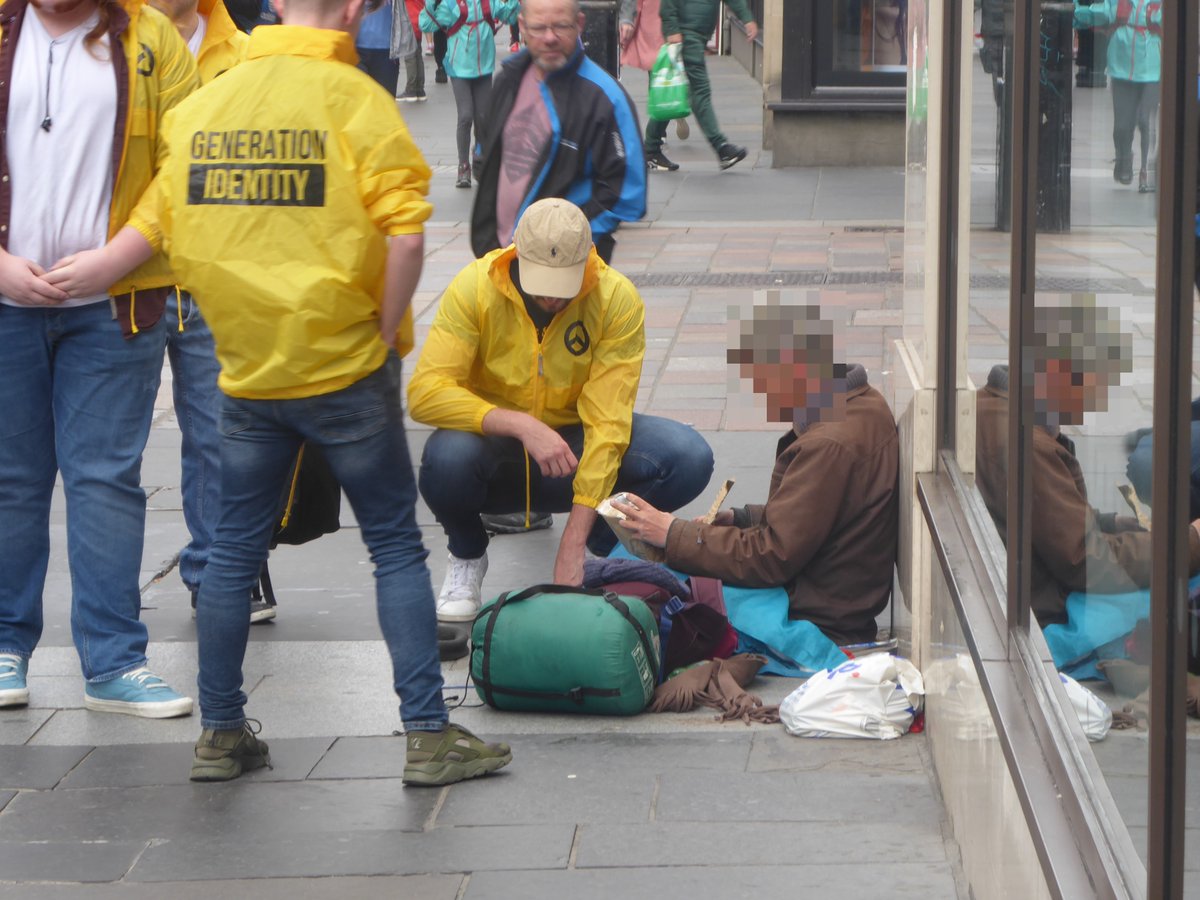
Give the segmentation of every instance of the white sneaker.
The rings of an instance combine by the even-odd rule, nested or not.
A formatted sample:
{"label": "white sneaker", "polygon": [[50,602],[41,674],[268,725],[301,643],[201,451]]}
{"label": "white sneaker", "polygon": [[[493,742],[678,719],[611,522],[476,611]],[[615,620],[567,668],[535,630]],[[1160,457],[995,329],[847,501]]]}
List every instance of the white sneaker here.
{"label": "white sneaker", "polygon": [[473,621],[481,606],[481,584],[488,567],[488,559],[486,553],[477,559],[460,559],[450,553],[448,566],[442,588],[437,601],[437,617],[440,621],[453,622],[466,622]]}

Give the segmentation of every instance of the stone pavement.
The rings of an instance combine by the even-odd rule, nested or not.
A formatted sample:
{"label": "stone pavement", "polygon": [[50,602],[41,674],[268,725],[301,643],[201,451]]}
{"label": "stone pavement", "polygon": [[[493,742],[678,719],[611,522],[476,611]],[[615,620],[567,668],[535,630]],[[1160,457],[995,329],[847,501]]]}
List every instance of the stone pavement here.
{"label": "stone pavement", "polygon": [[[514,764],[493,778],[438,790],[402,789],[403,747],[385,652],[375,624],[370,566],[347,508],[342,531],[300,548],[280,548],[270,561],[281,605],[277,622],[253,628],[245,669],[250,715],[262,720],[276,766],[227,785],[192,785],[186,779],[199,718],[153,721],[86,713],[70,631],[62,496],[51,515],[54,547],[45,598],[46,631],[30,670],[31,707],[0,713],[0,898],[329,897],[526,898],[843,896],[949,898],[965,895],[923,734],[883,743],[795,740],[778,727],[715,723],[707,713],[617,719],[497,714],[463,692],[464,663],[446,666],[447,693],[464,701],[455,720],[514,745]],[[886,346],[900,330],[902,170],[773,170],[760,142],[760,91],[730,59],[710,59],[718,112],[731,138],[752,148],[746,162],[723,174],[698,136],[668,144],[681,172],[651,174],[651,215],[620,234],[615,264],[637,281],[646,299],[648,351],[637,408],[695,424],[716,450],[717,477],[737,477],[732,503],[765,496],[777,431],[741,387],[730,393],[724,356],[729,307],[748,308],[755,290],[775,285],[806,290],[846,327],[847,350],[885,386]],[[179,688],[193,689],[196,665],[194,625],[173,562],[186,537],[179,502],[178,432],[170,405],[170,372],[167,368],[143,470],[149,505],[143,579],[152,666]],[[426,265],[415,303],[421,335],[431,320],[440,288],[470,257],[466,231],[472,192],[454,189],[453,108],[450,91],[429,79],[430,102],[401,110],[435,172]],[[492,593],[548,579],[558,535],[556,530],[495,540],[485,590]],[[425,507],[419,510],[436,586],[444,570],[445,540]],[[760,679],[753,690],[776,703],[797,685],[786,679]],[[636,72],[627,86],[644,110],[644,78]],[[417,459],[428,431],[413,425],[409,439]],[[704,496],[687,513],[708,507]]]}

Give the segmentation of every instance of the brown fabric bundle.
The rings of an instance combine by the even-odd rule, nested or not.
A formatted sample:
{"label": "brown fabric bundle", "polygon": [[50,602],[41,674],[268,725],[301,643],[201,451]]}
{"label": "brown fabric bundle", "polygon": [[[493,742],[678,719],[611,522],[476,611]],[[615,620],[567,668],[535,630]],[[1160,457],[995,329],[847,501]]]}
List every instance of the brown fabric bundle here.
{"label": "brown fabric bundle", "polygon": [[748,725],[754,722],[768,724],[780,721],[778,706],[764,706],[760,698],[745,690],[766,662],[766,657],[755,654],[740,654],[727,659],[716,659],[697,664],[659,685],[649,708],[650,712],[686,712],[700,706],[719,710],[718,721],[739,719]]}
{"label": "brown fabric bundle", "polygon": [[[1113,729],[1137,728],[1144,731],[1148,726],[1150,699],[1150,689],[1148,688],[1137,697],[1123,707],[1120,711],[1114,710]],[[1186,712],[1189,717],[1200,718],[1200,676],[1188,673],[1187,678]]]}

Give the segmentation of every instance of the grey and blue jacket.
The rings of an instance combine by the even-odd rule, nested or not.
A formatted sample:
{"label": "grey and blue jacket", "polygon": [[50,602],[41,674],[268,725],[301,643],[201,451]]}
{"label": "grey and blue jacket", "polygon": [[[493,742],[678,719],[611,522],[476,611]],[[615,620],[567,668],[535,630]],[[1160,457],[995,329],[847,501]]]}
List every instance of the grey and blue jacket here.
{"label": "grey and blue jacket", "polygon": [[[516,219],[532,202],[549,197],[565,198],[580,207],[590,221],[594,239],[612,234],[623,221],[636,221],[646,213],[646,166],[642,146],[641,131],[635,106],[619,82],[584,54],[580,44],[569,61],[560,69],[547,75],[539,88],[549,116],[552,132],[536,163],[530,184]],[[473,251],[478,258],[500,246],[497,231],[497,196],[505,124],[513,107],[523,77],[532,61],[527,49],[505,60],[495,81],[483,133],[483,160],[472,214],[471,237]]]}

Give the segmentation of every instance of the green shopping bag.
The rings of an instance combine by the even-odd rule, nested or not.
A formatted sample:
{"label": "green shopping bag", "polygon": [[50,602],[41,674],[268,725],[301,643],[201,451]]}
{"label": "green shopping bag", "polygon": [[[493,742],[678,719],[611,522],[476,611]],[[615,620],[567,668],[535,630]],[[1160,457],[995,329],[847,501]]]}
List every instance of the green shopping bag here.
{"label": "green shopping bag", "polygon": [[689,92],[688,83],[681,57],[682,43],[667,43],[661,48],[650,73],[650,82],[648,96],[648,114],[650,118],[663,121],[690,116]]}

